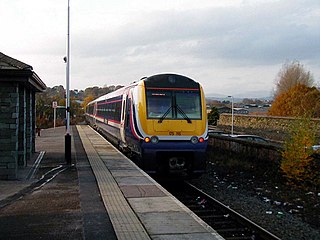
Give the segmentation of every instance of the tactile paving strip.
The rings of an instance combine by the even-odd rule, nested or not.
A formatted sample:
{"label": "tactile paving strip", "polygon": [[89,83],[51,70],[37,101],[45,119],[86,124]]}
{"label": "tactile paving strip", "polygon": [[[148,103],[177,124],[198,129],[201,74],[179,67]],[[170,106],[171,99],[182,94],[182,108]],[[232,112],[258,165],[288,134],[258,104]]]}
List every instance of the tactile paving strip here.
{"label": "tactile paving strip", "polygon": [[88,132],[89,137],[86,135],[87,131],[85,130],[90,130],[88,126],[79,126],[78,124],[77,128],[83,144],[83,146],[86,152],[97,181],[101,194],[104,204],[107,210],[115,231],[116,235],[119,240],[124,239],[150,239],[150,238],[143,226],[134,212],[124,197],[119,187],[110,172],[102,161],[99,155],[95,149],[92,142],[99,143],[101,136],[97,134],[92,134],[92,131]]}

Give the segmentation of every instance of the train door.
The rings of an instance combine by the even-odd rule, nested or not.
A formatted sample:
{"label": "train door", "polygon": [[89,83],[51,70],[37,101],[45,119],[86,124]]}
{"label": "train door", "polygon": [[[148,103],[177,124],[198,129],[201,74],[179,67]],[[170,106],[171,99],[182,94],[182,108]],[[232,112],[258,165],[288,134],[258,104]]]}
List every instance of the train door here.
{"label": "train door", "polygon": [[127,101],[127,99],[128,97],[126,93],[124,93],[122,103],[121,120],[120,129],[120,133],[121,141],[122,143],[126,143],[125,136],[125,129],[126,115],[126,111],[127,105],[126,107]]}
{"label": "train door", "polygon": [[125,120],[124,127],[126,131],[127,129],[127,133],[131,133],[130,119],[131,105],[131,98],[127,97],[126,107],[125,116]]}
{"label": "train door", "polygon": [[97,107],[97,102],[95,102],[94,105],[93,116],[94,114],[93,121],[93,125],[96,126],[96,121]]}

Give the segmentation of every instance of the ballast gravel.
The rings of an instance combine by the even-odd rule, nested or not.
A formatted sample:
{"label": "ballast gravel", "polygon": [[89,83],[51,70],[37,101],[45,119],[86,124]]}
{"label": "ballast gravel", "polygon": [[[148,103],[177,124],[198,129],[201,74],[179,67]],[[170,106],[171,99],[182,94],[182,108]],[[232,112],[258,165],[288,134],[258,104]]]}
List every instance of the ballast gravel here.
{"label": "ballast gravel", "polygon": [[263,181],[263,178],[241,172],[228,172],[228,170],[215,167],[214,164],[209,164],[207,173],[198,178],[190,181],[195,185],[215,198],[269,231],[283,240],[300,240],[304,239],[313,240],[320,240],[320,218],[319,214],[320,208],[320,194],[316,192],[290,191],[290,188],[267,181]]}

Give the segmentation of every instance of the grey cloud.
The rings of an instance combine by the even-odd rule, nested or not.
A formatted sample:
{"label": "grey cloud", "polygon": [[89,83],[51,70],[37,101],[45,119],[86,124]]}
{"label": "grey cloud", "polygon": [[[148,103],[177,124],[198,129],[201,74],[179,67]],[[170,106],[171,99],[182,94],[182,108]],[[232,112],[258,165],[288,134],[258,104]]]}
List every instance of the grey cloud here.
{"label": "grey cloud", "polygon": [[125,24],[116,32],[111,35],[106,31],[94,32],[86,30],[86,34],[81,34],[78,41],[79,45],[75,52],[83,56],[91,56],[104,58],[111,62],[131,58],[147,57],[151,55],[166,56],[179,59],[191,58],[203,62],[218,62],[235,66],[247,66],[267,64],[269,65],[281,63],[288,59],[304,60],[312,62],[319,61],[319,53],[320,26],[319,15],[315,14],[320,8],[318,1],[296,1],[279,1],[253,5],[245,5],[241,7],[213,8],[183,11],[161,11],[144,14],[141,18]]}

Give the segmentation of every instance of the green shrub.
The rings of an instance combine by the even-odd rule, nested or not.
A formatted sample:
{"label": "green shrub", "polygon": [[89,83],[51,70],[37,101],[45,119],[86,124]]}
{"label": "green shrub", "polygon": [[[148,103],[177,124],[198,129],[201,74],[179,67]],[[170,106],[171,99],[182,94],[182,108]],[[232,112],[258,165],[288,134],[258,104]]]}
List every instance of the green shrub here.
{"label": "green shrub", "polygon": [[289,129],[289,133],[290,137],[285,141],[284,145],[284,149],[282,155],[281,169],[285,175],[289,183],[298,186],[313,186],[319,184],[319,167],[317,167],[319,161],[314,157],[313,153],[314,153],[311,147],[316,144],[316,131],[312,123],[311,119],[307,117],[302,118],[298,119],[291,125]]}
{"label": "green shrub", "polygon": [[208,114],[208,123],[209,125],[213,125],[216,126],[217,124],[218,119],[219,121],[219,113],[217,108],[216,107],[212,107],[210,112]]}

